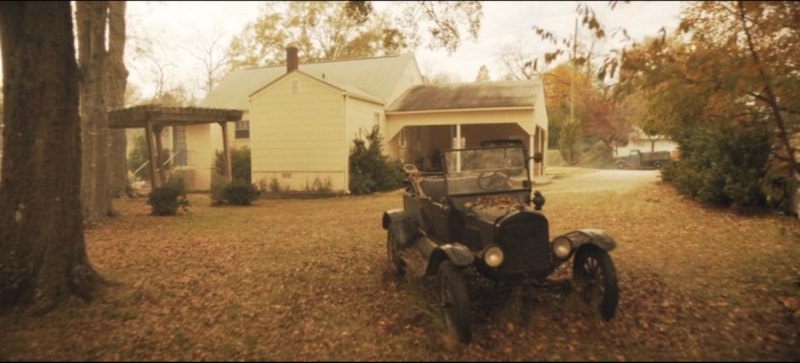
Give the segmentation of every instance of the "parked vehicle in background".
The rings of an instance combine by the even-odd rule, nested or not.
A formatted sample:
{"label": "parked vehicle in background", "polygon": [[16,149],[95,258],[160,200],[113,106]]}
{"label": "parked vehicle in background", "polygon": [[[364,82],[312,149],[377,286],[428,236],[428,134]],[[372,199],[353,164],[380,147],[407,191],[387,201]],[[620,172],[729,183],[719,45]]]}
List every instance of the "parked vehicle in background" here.
{"label": "parked vehicle in background", "polygon": [[660,169],[667,163],[671,161],[671,156],[669,151],[643,152],[637,149],[633,149],[628,156],[616,157],[614,166],[618,169],[627,169],[650,168]]}

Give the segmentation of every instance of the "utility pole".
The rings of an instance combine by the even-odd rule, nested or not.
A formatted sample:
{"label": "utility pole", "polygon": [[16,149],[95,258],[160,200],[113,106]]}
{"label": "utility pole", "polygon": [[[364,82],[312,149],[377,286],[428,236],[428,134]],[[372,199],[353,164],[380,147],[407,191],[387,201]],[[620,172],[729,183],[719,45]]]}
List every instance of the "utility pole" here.
{"label": "utility pole", "polygon": [[576,15],[575,19],[573,45],[572,60],[571,64],[572,66],[571,89],[570,92],[570,113],[569,122],[572,123],[574,122],[574,99],[575,77],[576,69],[575,64],[576,54],[577,40],[578,20]]}

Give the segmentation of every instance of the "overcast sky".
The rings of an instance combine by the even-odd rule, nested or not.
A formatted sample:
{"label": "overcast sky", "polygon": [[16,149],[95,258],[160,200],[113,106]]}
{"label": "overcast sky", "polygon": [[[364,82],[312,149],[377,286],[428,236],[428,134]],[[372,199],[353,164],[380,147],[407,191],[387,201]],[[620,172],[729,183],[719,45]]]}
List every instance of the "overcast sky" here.
{"label": "overcast sky", "polygon": [[[528,54],[541,54],[547,47],[533,34],[532,27],[537,25],[561,36],[568,36],[573,32],[576,2],[500,2],[483,2],[483,16],[478,40],[466,40],[454,54],[448,55],[446,51],[431,51],[423,47],[414,51],[422,73],[449,73],[456,81],[473,82],[482,64],[486,65],[493,81],[508,73],[499,58],[504,47],[518,47]],[[223,36],[221,43],[226,46],[233,35],[239,34],[246,24],[257,18],[262,2],[135,2],[128,2],[128,17],[129,35],[143,39],[152,39],[154,33],[161,42],[154,45],[154,56],[161,60],[167,76],[167,89],[181,83],[192,89],[201,88],[199,63],[180,47],[202,38],[210,38],[217,34]],[[606,1],[589,3],[608,30],[623,26],[634,39],[641,39],[647,35],[656,35],[661,26],[673,30],[677,25],[680,6],[677,2],[644,2],[620,3],[614,11],[610,10]],[[132,72],[129,81],[137,85],[145,98],[154,92],[154,78],[151,64],[144,59],[128,65]],[[374,2],[378,11],[391,10],[393,2]]]}

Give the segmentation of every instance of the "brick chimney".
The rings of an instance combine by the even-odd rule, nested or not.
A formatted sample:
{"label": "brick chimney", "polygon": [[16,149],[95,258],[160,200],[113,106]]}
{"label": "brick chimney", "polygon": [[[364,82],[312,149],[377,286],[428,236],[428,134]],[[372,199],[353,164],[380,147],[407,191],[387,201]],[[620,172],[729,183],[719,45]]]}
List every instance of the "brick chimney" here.
{"label": "brick chimney", "polygon": [[299,62],[298,57],[298,47],[291,45],[286,47],[286,61],[287,73],[291,72],[298,69]]}

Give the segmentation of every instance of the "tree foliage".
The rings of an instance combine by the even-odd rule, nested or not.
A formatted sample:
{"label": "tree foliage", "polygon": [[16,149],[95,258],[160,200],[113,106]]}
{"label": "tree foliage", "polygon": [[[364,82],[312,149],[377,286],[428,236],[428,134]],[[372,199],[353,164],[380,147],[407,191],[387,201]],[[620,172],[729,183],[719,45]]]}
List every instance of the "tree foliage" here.
{"label": "tree foliage", "polygon": [[305,62],[341,58],[374,56],[395,54],[404,49],[406,45],[400,31],[389,26],[386,18],[372,13],[371,8],[368,15],[364,15],[348,6],[348,2],[325,2],[297,1],[295,2],[269,2],[265,5],[263,14],[255,21],[247,25],[241,34],[233,39],[228,50],[232,66],[237,67],[282,64],[285,60],[285,46],[292,44],[298,47],[300,60]]}
{"label": "tree foliage", "polygon": [[[442,2],[428,1],[395,3],[400,15],[392,16],[377,12],[370,1],[326,2],[295,1],[291,2],[267,2],[261,15],[257,20],[247,25],[241,34],[233,39],[228,50],[232,68],[281,64],[285,59],[285,46],[292,44],[298,47],[300,60],[304,62],[357,57],[367,57],[397,54],[408,49],[413,49],[420,45],[425,38],[430,49],[443,48],[452,53],[466,36],[476,39],[483,10],[480,2],[473,1],[455,2]],[[417,30],[426,26],[428,32],[425,37]]]}
{"label": "tree foliage", "polygon": [[[789,171],[788,178],[797,178],[797,161],[789,155],[798,155],[790,142],[791,135],[800,131],[800,110],[795,101],[800,95],[800,68],[795,60],[800,58],[800,30],[797,26],[800,10],[794,3],[705,2],[691,4],[683,12],[679,28],[669,36],[651,39],[640,45],[636,44],[624,53],[620,94],[635,92],[645,92],[653,126],[671,136],[680,144],[682,155],[686,160],[682,168],[698,173],[715,172],[714,179],[736,184],[751,185],[747,180],[762,180],[771,162],[766,158],[755,159],[750,166],[739,166],[757,173],[750,176],[722,167],[708,168],[707,162],[725,164],[724,154],[707,151],[722,141],[745,132],[749,140],[760,140],[761,130],[767,130],[767,141],[759,150],[773,150],[772,159],[782,159]],[[689,193],[705,200],[713,199],[725,203],[763,203],[763,197],[711,198]],[[750,146],[738,142],[736,150],[721,149],[732,155],[761,154]],[[673,178],[679,185],[684,179]],[[756,188],[744,188],[757,193]],[[685,191],[692,189],[678,186]],[[708,158],[701,162],[696,158]]]}

